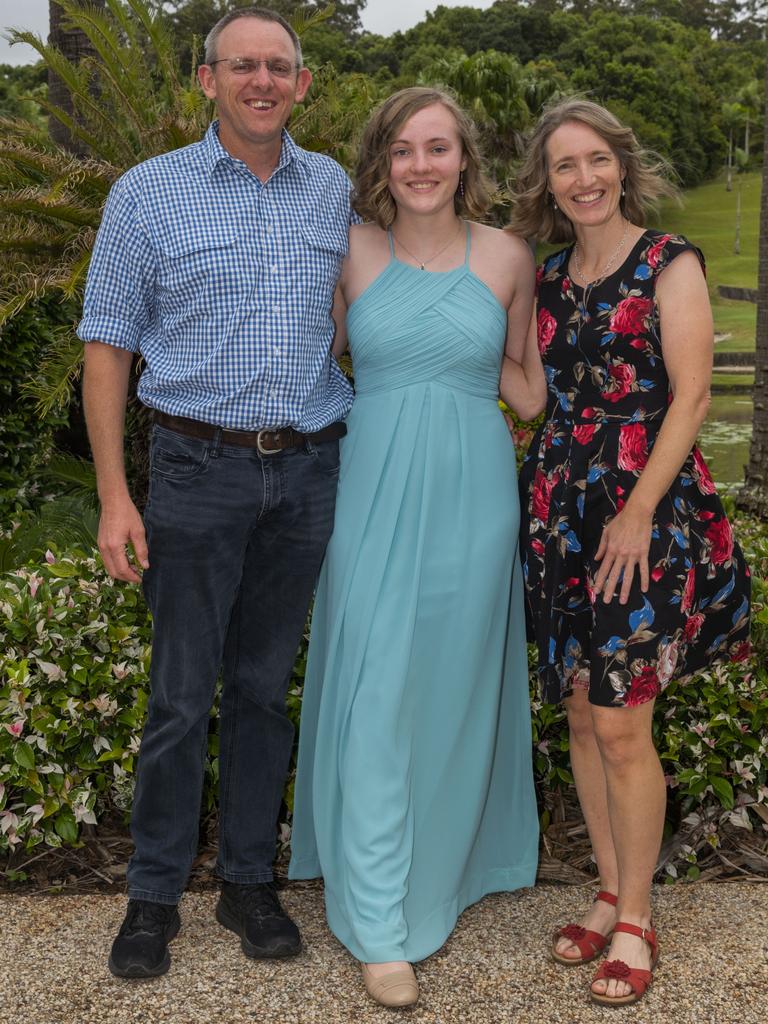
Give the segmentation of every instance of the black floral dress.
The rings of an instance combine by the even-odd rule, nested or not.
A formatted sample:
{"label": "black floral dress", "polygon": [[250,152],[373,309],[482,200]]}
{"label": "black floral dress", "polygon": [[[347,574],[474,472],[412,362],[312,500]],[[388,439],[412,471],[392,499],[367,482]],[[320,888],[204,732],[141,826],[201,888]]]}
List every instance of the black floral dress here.
{"label": "black floral dress", "polygon": [[695,446],[654,513],[649,557],[650,587],[643,594],[636,570],[628,603],[621,606],[617,593],[608,605],[592,589],[599,565],[595,558],[604,525],[622,508],[647,461],[669,404],[669,381],[662,357],[659,315],[655,300],[655,278],[683,251],[699,251],[682,237],[646,230],[617,271],[583,291],[567,274],[570,247],[549,257],[538,271],[538,339],[548,384],[547,419],[532,441],[521,472],[522,546],[529,637],[538,644],[540,684],[543,700],[554,703],[571,694],[574,686],[588,686],[590,703],[606,706],[635,706],[654,698],[669,681],[721,660],[741,660],[749,655],[750,577],[708,470]]}

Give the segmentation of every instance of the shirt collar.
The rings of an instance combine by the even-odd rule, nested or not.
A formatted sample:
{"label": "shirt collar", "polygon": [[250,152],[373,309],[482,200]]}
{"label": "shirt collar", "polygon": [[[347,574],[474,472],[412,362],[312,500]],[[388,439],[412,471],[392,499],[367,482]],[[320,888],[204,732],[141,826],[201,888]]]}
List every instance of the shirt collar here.
{"label": "shirt collar", "polygon": [[[209,174],[213,175],[219,165],[225,163],[239,162],[222,145],[219,138],[219,123],[216,119],[210,125],[202,141],[204,156]],[[309,169],[308,154],[294,142],[287,130],[283,129],[281,151],[279,160],[274,174],[293,164],[305,171]]]}

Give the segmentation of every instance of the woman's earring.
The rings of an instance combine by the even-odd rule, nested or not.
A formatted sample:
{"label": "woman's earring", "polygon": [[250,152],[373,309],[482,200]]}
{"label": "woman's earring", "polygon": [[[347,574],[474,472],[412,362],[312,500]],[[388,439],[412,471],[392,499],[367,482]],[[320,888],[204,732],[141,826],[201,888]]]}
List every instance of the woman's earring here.
{"label": "woman's earring", "polygon": [[462,200],[463,200],[465,192],[464,186],[463,169],[460,173],[459,180],[458,192]]}
{"label": "woman's earring", "polygon": [[552,203],[554,210],[558,210],[559,208],[555,198],[554,194],[550,192],[550,195]]}
{"label": "woman's earring", "polygon": [[621,197],[624,198],[626,194],[625,182],[622,178],[621,193]]}

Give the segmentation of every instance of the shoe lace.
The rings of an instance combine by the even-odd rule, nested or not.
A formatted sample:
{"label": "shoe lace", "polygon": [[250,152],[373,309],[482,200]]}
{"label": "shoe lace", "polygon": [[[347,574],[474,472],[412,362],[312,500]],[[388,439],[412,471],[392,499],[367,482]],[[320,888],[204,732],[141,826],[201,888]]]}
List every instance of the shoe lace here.
{"label": "shoe lace", "polygon": [[175,906],[154,903],[146,901],[137,901],[130,904],[123,931],[126,935],[140,932],[151,933],[163,930],[175,910]]}
{"label": "shoe lace", "polygon": [[274,883],[269,882],[251,886],[238,886],[238,897],[248,916],[255,916],[261,918],[272,916],[282,916],[283,912]]}

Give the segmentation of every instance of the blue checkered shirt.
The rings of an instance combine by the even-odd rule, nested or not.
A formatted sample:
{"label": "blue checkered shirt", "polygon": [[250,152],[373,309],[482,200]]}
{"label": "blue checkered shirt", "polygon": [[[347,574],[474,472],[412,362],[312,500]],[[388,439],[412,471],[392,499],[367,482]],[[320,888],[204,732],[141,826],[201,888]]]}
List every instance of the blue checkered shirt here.
{"label": "blue checkered shirt", "polygon": [[200,142],[154,158],[132,168],[115,183],[108,198],[89,269],[79,337],[142,353],[145,363],[138,390],[139,399],[149,407],[230,428],[248,430],[289,425],[308,433],[346,416],[352,402],[352,390],[329,351],[333,337],[332,298],[347,246],[350,211],[350,182],[341,167],[328,157],[303,150],[284,131],[280,162],[265,184],[221,146],[215,121]]}

